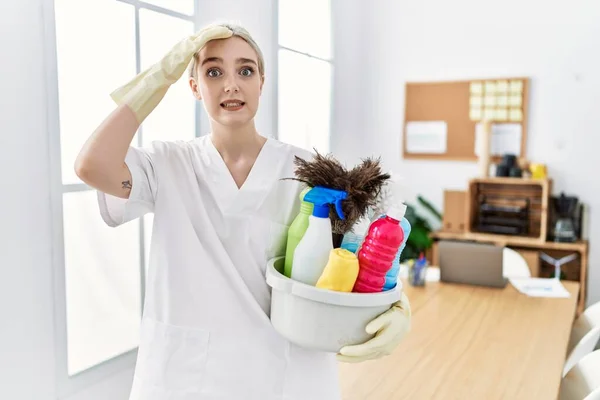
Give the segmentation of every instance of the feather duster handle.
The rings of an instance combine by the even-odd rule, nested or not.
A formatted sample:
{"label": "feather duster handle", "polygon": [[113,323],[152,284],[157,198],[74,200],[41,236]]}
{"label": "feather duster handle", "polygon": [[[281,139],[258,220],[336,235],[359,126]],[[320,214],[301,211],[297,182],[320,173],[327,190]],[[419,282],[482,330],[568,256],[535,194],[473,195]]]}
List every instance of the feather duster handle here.
{"label": "feather duster handle", "polygon": [[322,155],[315,149],[316,156],[309,161],[296,156],[294,161],[296,166],[294,178],[288,178],[306,183],[309,187],[322,186],[347,192],[347,198],[342,203],[342,207],[345,217],[344,221],[340,219],[333,209],[330,213],[330,219],[332,223],[332,233],[339,239],[335,242],[341,241],[340,237],[351,230],[354,225],[361,217],[366,216],[369,210],[376,206],[381,189],[391,176],[382,172],[379,159],[367,158],[353,168],[349,170],[330,154]]}

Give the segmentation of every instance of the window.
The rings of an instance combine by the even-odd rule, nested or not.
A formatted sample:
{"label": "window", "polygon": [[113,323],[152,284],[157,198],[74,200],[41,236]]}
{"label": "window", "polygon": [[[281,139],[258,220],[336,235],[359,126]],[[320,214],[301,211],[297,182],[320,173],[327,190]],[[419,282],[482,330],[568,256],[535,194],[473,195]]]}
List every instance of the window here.
{"label": "window", "polygon": [[330,0],[279,0],[278,32],[278,137],[281,141],[312,150],[313,147],[324,154],[329,151],[331,108],[332,74],[333,68],[331,36],[331,13]]}
{"label": "window", "polygon": [[[46,59],[52,72],[48,73],[49,110],[54,190],[53,211],[55,215],[55,253],[56,277],[58,367],[66,372],[67,380],[85,371],[98,370],[97,366],[128,355],[137,348],[152,216],[113,229],[105,225],[100,216],[95,191],[79,180],[73,167],[77,154],[90,134],[115,107],[109,93],[161,58],[175,43],[194,31],[196,0],[56,0],[49,3],[45,22],[48,41]],[[197,135],[196,123],[198,108],[185,79],[180,79],[170,90],[161,103],[142,125],[131,145],[144,147],[154,140],[192,139]]]}

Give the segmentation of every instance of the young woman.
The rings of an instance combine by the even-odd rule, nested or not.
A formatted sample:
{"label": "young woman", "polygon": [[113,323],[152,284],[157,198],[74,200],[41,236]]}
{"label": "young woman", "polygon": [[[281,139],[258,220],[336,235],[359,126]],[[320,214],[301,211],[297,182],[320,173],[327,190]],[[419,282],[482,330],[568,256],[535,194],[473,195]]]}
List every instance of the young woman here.
{"label": "young woman", "polygon": [[[264,278],[267,259],[284,254],[287,229],[299,210],[299,194],[302,188],[298,182],[280,179],[294,176],[293,156],[312,157],[310,152],[261,136],[257,131],[254,122],[264,81],[264,63],[261,51],[245,29],[232,24],[214,24],[181,41],[160,61],[111,94],[118,106],[95,131],[81,150],[75,166],[78,176],[97,190],[102,218],[109,226],[117,226],[151,212],[155,214],[138,357],[131,396],[132,400],[269,399],[327,400],[340,398],[336,357],[330,354],[309,351],[291,344],[275,332],[269,321],[270,291]],[[194,96],[203,103],[211,122],[211,134],[188,142],[156,142],[148,148],[133,148],[130,144],[139,126],[161,100],[170,86],[180,78],[191,61],[189,84]],[[357,362],[389,354],[409,329],[410,313],[409,301],[404,298],[366,328],[377,336],[365,344],[345,348],[337,356],[340,361]]]}

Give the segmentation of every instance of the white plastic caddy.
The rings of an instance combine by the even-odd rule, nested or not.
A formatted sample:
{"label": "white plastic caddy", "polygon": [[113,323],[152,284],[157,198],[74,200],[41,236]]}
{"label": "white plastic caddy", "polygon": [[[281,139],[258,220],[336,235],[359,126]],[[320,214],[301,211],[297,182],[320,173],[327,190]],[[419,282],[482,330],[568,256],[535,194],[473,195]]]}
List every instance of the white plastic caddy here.
{"label": "white plastic caddy", "polygon": [[266,276],[267,283],[272,289],[271,310],[270,319],[275,329],[292,343],[308,349],[336,353],[344,346],[363,343],[373,337],[365,331],[366,325],[373,319],[387,310],[401,298],[402,286],[401,280],[393,290],[377,293],[351,293],[334,291],[318,288],[290,279],[283,275],[284,256],[270,260],[267,265]]}

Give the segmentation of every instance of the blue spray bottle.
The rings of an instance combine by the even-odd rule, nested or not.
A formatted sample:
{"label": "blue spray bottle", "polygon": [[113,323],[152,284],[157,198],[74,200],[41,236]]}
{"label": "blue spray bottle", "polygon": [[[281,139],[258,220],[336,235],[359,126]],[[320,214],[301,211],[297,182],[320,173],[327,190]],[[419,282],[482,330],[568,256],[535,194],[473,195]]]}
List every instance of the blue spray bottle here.
{"label": "blue spray bottle", "polygon": [[357,255],[359,249],[370,226],[370,220],[365,216],[360,218],[357,222],[353,227],[352,231],[348,232],[345,234],[340,247],[349,251]]}
{"label": "blue spray bottle", "polygon": [[400,224],[404,232],[404,239],[398,251],[394,260],[391,268],[386,275],[386,279],[383,290],[384,291],[390,290],[394,288],[397,284],[400,268],[400,257],[403,251],[406,246],[407,241],[411,231],[411,226],[408,220],[404,217]]}

